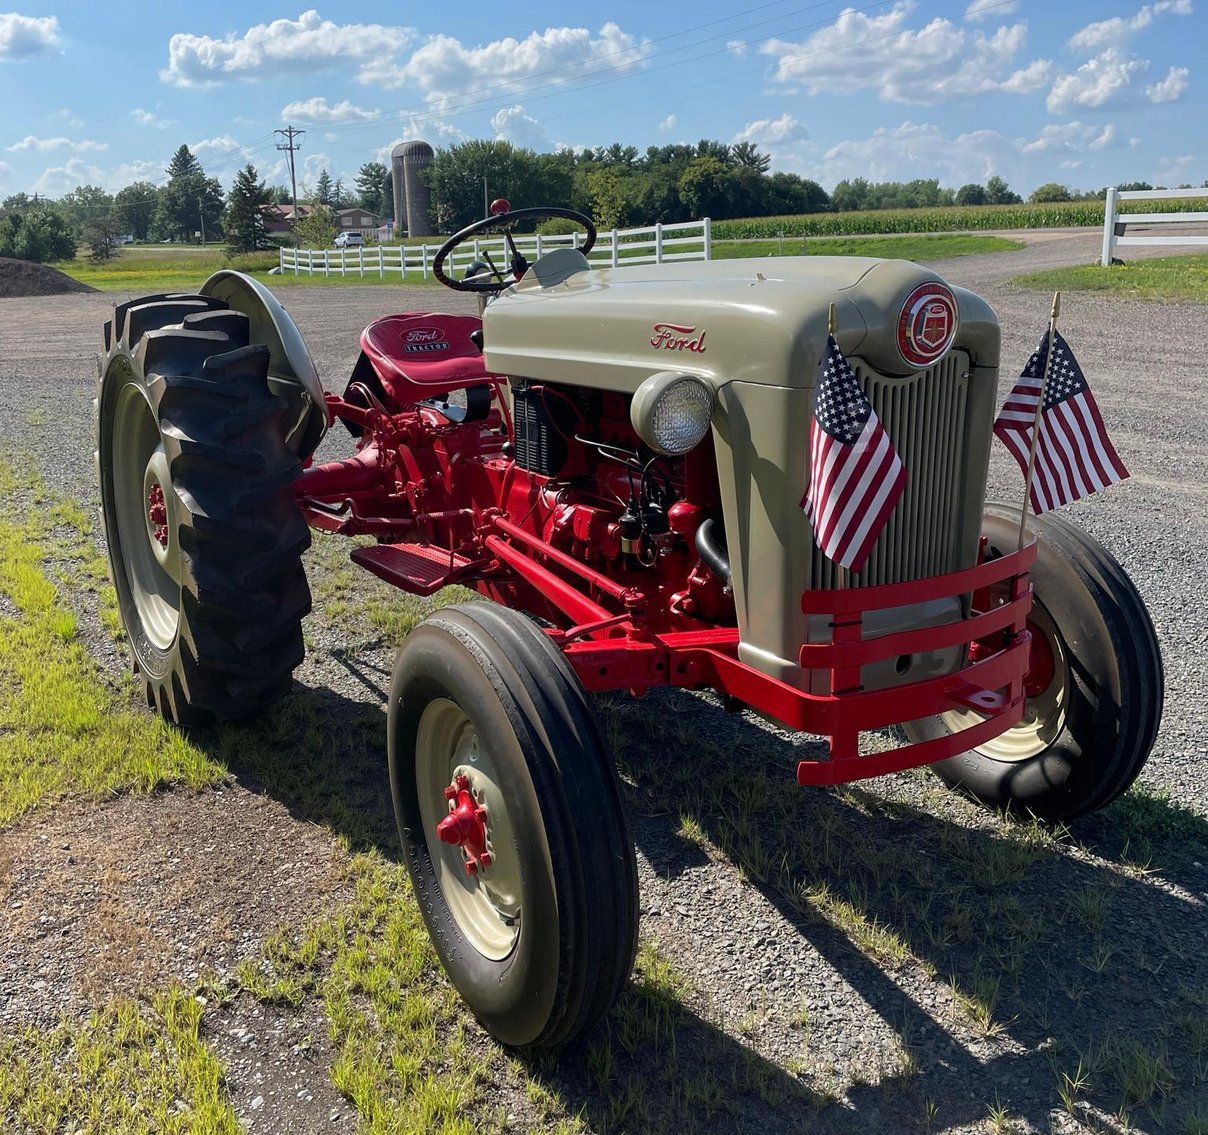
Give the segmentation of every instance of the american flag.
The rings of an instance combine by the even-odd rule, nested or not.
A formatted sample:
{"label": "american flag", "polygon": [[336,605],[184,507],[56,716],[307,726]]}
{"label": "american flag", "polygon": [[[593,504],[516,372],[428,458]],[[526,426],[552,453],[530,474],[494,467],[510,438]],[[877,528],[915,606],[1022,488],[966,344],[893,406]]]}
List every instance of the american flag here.
{"label": "american flag", "polygon": [[809,485],[801,503],[813,527],[819,547],[830,559],[856,572],[860,571],[905,487],[907,471],[832,335],[828,339],[815,390],[814,415],[810,437],[811,453]]}
{"label": "american flag", "polygon": [[[1044,399],[1030,498],[1036,516],[1105,488],[1128,477],[1128,472],[1112,445],[1085,376],[1062,335],[1054,332],[1053,360]],[[1017,460],[1026,476],[1038,398],[1043,382],[1048,346],[1047,333],[1006,401],[994,424],[994,432]]]}

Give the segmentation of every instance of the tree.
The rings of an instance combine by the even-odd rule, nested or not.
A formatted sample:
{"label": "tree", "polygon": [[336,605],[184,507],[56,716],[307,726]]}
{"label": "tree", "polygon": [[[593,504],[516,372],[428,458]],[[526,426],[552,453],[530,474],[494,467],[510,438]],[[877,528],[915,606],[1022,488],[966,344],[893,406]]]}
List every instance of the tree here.
{"label": "tree", "polygon": [[771,164],[771,157],[759,152],[755,144],[749,141],[743,141],[730,146],[730,155],[735,165],[756,170],[760,174],[766,174]]}
{"label": "tree", "polygon": [[148,181],[138,181],[122,189],[115,195],[113,205],[115,217],[122,231],[131,235],[135,240],[142,241],[148,240],[158,207],[159,190]]}
{"label": "tree", "polygon": [[862,178],[844,179],[837,184],[831,194],[831,200],[835,210],[843,212],[861,210],[874,207],[870,200],[872,187],[866,179]]}
{"label": "tree", "polygon": [[626,197],[623,177],[617,168],[611,165],[593,170],[587,175],[589,190],[591,197],[591,211],[598,227],[602,229],[612,229],[622,224],[626,205]]}
{"label": "tree", "polygon": [[206,177],[200,162],[183,144],[175,153],[167,169],[169,180],[161,193],[155,224],[162,235],[179,240],[192,240],[194,233],[204,232],[207,238],[218,236],[223,205],[223,193],[218,179]]}
{"label": "tree", "polygon": [[324,168],[320,173],[316,183],[313,195],[313,203],[331,207],[333,203],[333,182],[328,171]]}
{"label": "tree", "polygon": [[224,227],[226,232],[227,250],[233,254],[250,252],[266,245],[263,211],[260,207],[268,202],[268,192],[264,183],[259,180],[254,165],[250,163],[236,174],[228,200]]}
{"label": "tree", "polygon": [[111,213],[114,201],[113,197],[100,187],[91,185],[81,185],[63,196],[59,202],[60,211],[64,213],[71,224],[78,239],[93,220]]}
{"label": "tree", "polygon": [[317,249],[330,247],[334,241],[337,229],[334,213],[328,206],[320,204],[315,206],[309,214],[298,219],[295,224],[294,230],[302,244],[307,247]]}
{"label": "tree", "polygon": [[386,184],[389,174],[386,166],[380,162],[372,161],[362,165],[355,180],[361,208],[380,217],[384,212],[384,198],[386,191]]}
{"label": "tree", "polygon": [[1030,202],[1037,203],[1067,202],[1071,200],[1070,190],[1064,185],[1053,182],[1039,185],[1028,198]]}
{"label": "tree", "polygon": [[76,253],[76,241],[69,223],[63,214],[54,206],[45,205],[21,211],[10,211],[0,216],[0,256],[43,263],[50,261],[73,259]]}
{"label": "tree", "polygon": [[1004,179],[997,175],[993,175],[988,180],[985,187],[986,193],[986,203],[994,205],[1011,204],[1018,204],[1022,202],[1020,196],[1012,191]]}
{"label": "tree", "polygon": [[94,217],[84,227],[84,237],[90,248],[89,259],[94,263],[103,263],[113,258],[120,249],[120,238],[121,230],[119,222],[112,212]]}
{"label": "tree", "polygon": [[[434,213],[440,220],[440,228],[460,228],[483,216],[484,181],[489,199],[504,197],[517,207],[530,203],[541,203],[533,190],[540,177],[536,154],[530,150],[518,148],[503,140],[472,140],[436,151],[432,164],[428,167],[428,179]],[[403,207],[401,202],[397,204],[400,215]]]}
{"label": "tree", "polygon": [[966,206],[986,205],[986,190],[981,184],[970,183],[960,187],[956,194],[955,200],[957,205]]}
{"label": "tree", "polygon": [[711,154],[705,154],[694,159],[682,176],[679,183],[680,196],[694,220],[705,217],[724,215],[727,197],[726,190],[729,172],[727,166],[717,157]]}

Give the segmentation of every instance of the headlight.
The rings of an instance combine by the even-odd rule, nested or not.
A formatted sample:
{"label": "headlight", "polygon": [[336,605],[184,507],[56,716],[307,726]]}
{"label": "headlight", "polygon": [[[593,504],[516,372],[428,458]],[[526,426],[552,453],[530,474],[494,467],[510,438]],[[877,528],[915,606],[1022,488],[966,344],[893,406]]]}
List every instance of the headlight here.
{"label": "headlight", "polygon": [[631,404],[631,422],[639,437],[653,450],[666,456],[677,456],[688,452],[701,441],[710,427],[714,396],[713,389],[699,378],[672,372],[659,372],[649,377],[638,387]]}

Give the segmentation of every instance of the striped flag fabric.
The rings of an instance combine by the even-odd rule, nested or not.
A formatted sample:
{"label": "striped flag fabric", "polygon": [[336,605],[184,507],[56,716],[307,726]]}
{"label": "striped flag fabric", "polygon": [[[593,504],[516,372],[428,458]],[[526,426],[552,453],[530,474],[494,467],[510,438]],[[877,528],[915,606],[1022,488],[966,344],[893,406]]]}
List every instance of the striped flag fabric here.
{"label": "striped flag fabric", "polygon": [[[1054,330],[1053,360],[1045,393],[1030,498],[1034,514],[1039,515],[1103,489],[1130,476],[1113,447],[1084,374],[1064,338]],[[1028,362],[995,421],[994,432],[1017,460],[1026,477],[1037,405],[1044,378],[1049,341],[1048,332]]]}
{"label": "striped flag fabric", "polygon": [[801,504],[813,527],[819,547],[832,561],[859,573],[904,490],[907,472],[887,433],[857,381],[853,370],[830,334],[819,368],[810,438],[811,453],[809,483]]}

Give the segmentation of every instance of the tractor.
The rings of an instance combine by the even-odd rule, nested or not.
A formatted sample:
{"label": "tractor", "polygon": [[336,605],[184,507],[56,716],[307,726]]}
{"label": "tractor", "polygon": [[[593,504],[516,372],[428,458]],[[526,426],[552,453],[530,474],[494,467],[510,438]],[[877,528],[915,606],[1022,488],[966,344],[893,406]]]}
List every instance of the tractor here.
{"label": "tractor", "polygon": [[[1094,540],[1052,513],[1021,523],[1020,507],[984,502],[999,375],[1000,326],[986,301],[912,262],[849,257],[787,257],[597,268],[586,258],[597,235],[590,218],[563,208],[515,209],[498,201],[488,216],[447,239],[433,262],[438,281],[479,297],[479,315],[409,312],[371,322],[343,393],[326,391],[294,322],[265,286],[235,271],[218,271],[194,294],[153,295],[119,305],[105,328],[97,407],[97,459],[108,557],[136,672],[153,709],[184,727],[259,714],[290,691],[311,600],[303,564],[311,530],[361,537],[350,559],[382,580],[421,597],[458,583],[483,598],[437,609],[397,649],[386,714],[389,782],[406,865],[433,943],[452,982],[487,1031],[507,1046],[558,1048],[597,1024],[628,981],[637,946],[638,882],[617,772],[592,709],[593,691],[714,690],[722,706],[827,739],[796,771],[800,785],[832,785],[927,765],[950,787],[992,808],[1056,824],[1105,806],[1132,784],[1152,748],[1162,708],[1162,659],[1145,605],[1117,561]],[[909,471],[908,485],[861,571],[849,577],[821,553],[801,504],[809,473],[812,398],[833,304],[836,340]],[[551,217],[581,225],[582,241],[527,261],[512,234]],[[503,234],[503,262],[480,258],[459,276],[453,259],[489,234]],[[343,458],[315,463],[315,449],[336,421],[348,431]]]}

